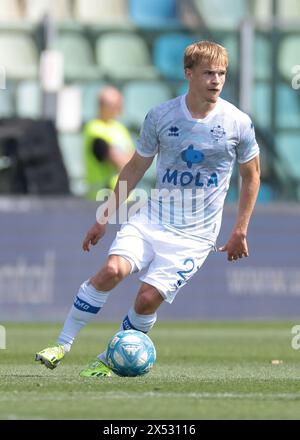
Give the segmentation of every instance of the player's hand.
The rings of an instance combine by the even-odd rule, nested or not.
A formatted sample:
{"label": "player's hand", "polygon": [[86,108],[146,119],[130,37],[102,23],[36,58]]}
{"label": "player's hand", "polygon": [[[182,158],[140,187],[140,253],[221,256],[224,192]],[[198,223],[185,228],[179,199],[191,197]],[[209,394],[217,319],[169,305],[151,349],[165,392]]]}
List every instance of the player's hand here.
{"label": "player's hand", "polygon": [[95,246],[98,242],[104,235],[106,231],[106,226],[103,224],[95,223],[89,230],[87,233],[82,246],[83,250],[88,252],[90,251],[90,247],[91,245]]}
{"label": "player's hand", "polygon": [[235,261],[239,259],[239,258],[248,257],[249,253],[246,239],[246,235],[238,232],[234,232],[231,236],[229,240],[226,245],[219,248],[219,251],[223,252],[227,252],[227,257],[228,261]]}

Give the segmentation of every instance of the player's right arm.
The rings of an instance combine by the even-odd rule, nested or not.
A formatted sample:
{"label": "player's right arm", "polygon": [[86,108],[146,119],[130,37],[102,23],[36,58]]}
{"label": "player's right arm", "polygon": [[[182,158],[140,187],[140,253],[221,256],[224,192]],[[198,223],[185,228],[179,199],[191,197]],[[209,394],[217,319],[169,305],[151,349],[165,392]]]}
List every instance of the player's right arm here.
{"label": "player's right arm", "polygon": [[[137,151],[135,153],[128,163],[124,167],[120,173],[114,192],[107,202],[107,208],[102,218],[97,219],[97,222],[89,229],[83,242],[83,250],[89,252],[91,245],[96,245],[99,240],[103,237],[106,231],[106,225],[109,219],[127,198],[130,192],[134,189],[153,161],[154,157],[147,157],[141,156]],[[126,187],[126,191],[119,191],[120,185],[119,185],[122,181],[127,183]],[[109,211],[110,216],[107,215]]]}

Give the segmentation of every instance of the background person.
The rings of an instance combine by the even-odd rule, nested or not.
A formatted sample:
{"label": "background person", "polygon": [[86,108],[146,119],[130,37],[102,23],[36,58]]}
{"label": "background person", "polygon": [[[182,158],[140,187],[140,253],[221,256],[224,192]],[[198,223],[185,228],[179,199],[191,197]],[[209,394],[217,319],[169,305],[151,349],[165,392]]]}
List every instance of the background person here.
{"label": "background person", "polygon": [[88,198],[95,200],[97,192],[103,188],[113,188],[116,182],[118,173],[122,169],[132,156],[134,149],[134,145],[128,129],[116,119],[121,115],[123,107],[123,98],[121,92],[117,89],[111,86],[107,86],[100,91],[99,96],[99,113],[97,118],[87,123],[83,130],[84,140],[84,150],[86,169],[86,179],[88,186]]}

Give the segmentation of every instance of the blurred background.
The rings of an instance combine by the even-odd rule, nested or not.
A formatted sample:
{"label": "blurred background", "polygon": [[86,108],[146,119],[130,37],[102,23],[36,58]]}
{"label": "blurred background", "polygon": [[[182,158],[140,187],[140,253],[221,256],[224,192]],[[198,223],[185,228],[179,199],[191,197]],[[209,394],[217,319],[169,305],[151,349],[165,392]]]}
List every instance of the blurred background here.
{"label": "blurred background", "polygon": [[[111,186],[123,162],[132,152],[144,117],[151,107],[187,91],[182,64],[184,48],[192,42],[204,39],[213,40],[225,46],[229,52],[230,64],[227,80],[222,96],[249,114],[254,122],[262,160],[262,183],[251,231],[253,258],[229,269],[222,257],[214,255],[199,277],[186,288],[192,301],[202,301],[198,310],[186,304],[184,318],[299,317],[300,307],[299,231],[300,169],[300,0],[0,0],[0,209],[1,221],[0,244],[0,319],[63,319],[79,283],[99,267],[115,234],[113,226],[95,256],[80,254],[81,238],[94,219],[96,204],[93,189],[98,164],[107,175],[106,185]],[[235,170],[227,199],[221,240],[225,240],[233,223],[238,195],[238,176]],[[106,103],[101,94],[108,86],[121,93],[118,100],[108,99],[116,125],[110,127],[97,125]],[[155,170],[153,165],[139,186],[149,189],[153,185]],[[108,319],[119,317],[120,297],[108,307]],[[133,276],[118,290],[135,293],[137,285]],[[180,313],[166,308],[163,316],[181,317]]]}

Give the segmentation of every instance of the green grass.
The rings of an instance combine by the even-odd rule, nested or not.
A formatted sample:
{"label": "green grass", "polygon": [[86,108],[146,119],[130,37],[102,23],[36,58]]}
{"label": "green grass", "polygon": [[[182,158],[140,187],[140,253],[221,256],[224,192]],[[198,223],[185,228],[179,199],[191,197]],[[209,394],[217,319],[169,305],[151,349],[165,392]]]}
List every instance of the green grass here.
{"label": "green grass", "polygon": [[[157,363],[148,375],[138,378],[79,378],[78,373],[87,362],[103,349],[108,339],[117,329],[117,324],[93,324],[84,329],[78,338],[70,354],[56,370],[50,371],[34,361],[34,353],[55,340],[62,326],[53,324],[5,324],[7,334],[7,350],[0,350],[0,419],[143,419],[296,419],[300,419],[300,352],[291,349],[291,328],[296,323],[159,323],[150,335],[157,348]],[[271,365],[273,359],[284,360],[281,365]]]}

